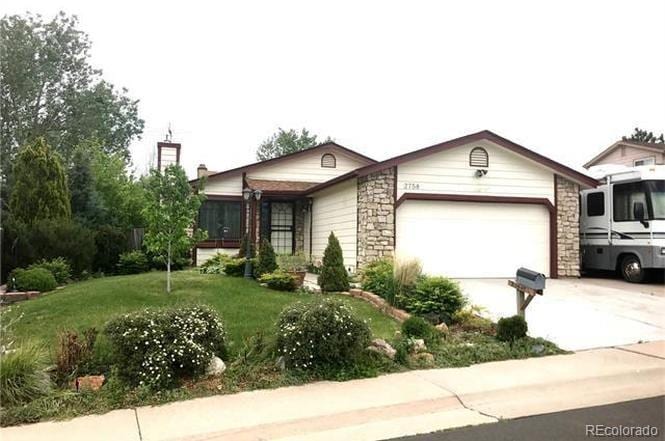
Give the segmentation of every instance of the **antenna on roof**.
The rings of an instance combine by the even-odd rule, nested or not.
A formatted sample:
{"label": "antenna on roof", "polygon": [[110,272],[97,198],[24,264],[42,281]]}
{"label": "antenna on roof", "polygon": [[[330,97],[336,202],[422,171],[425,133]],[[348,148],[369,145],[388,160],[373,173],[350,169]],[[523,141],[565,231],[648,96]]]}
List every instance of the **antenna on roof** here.
{"label": "antenna on roof", "polygon": [[172,142],[172,133],[171,124],[169,121],[167,133],[165,137],[165,142]]}

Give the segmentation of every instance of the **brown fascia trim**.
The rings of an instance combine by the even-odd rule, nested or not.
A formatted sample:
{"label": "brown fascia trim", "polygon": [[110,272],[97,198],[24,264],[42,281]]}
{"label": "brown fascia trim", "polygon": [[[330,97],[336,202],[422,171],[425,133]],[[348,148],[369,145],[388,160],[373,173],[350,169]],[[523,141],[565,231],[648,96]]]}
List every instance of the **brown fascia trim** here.
{"label": "brown fascia trim", "polygon": [[[211,174],[206,177],[209,178],[247,170],[254,167],[277,162],[320,149],[328,147],[338,149],[348,154],[372,163],[377,163],[376,160],[333,142],[327,142],[307,149],[262,161],[257,162],[232,169]],[[191,180],[190,183],[199,180],[197,179]]]}
{"label": "brown fascia trim", "polygon": [[445,194],[418,193],[404,193],[397,201],[395,205],[395,211],[403,203],[407,200],[432,201],[466,202],[489,203],[505,203],[520,204],[541,205],[548,209],[549,215],[550,265],[550,278],[554,279],[558,278],[558,255],[557,220],[557,211],[555,206],[546,198],[517,197],[479,195]]}
{"label": "brown fascia trim", "polygon": [[591,187],[596,187],[600,182],[575,170],[541,155],[537,153],[500,136],[488,130],[479,132],[461,137],[394,157],[390,159],[374,164],[369,165],[356,170],[359,176],[364,176],[391,167],[449,149],[470,143],[482,140],[487,140],[495,143],[507,149],[547,167],[562,175]]}

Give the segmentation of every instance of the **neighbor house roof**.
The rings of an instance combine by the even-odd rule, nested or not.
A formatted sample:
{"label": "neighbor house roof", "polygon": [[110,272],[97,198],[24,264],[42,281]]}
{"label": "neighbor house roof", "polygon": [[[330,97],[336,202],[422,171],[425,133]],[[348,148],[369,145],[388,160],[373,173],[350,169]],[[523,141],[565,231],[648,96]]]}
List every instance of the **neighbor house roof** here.
{"label": "neighbor house roof", "polygon": [[585,168],[589,168],[595,164],[598,161],[612,152],[617,148],[624,146],[628,146],[637,148],[652,152],[659,153],[665,153],[665,144],[659,143],[661,144],[635,141],[627,140],[620,140],[611,145],[605,149],[585,164],[584,165]]}
{"label": "neighbor house roof", "polygon": [[488,130],[478,132],[431,146],[416,150],[379,162],[363,167],[320,184],[310,189],[308,194],[324,189],[335,184],[354,177],[360,177],[416,159],[422,158],[431,154],[450,149],[480,140],[488,140],[518,154],[534,161],[552,170],[558,174],[588,187],[594,187],[598,185],[598,181],[593,178],[535,152],[498,135]]}
{"label": "neighbor house roof", "polygon": [[[328,142],[300,151],[288,154],[278,157],[253,163],[239,167],[219,172],[208,174],[206,178],[211,178],[224,175],[248,171],[248,170],[268,164],[272,164],[281,162],[285,160],[311,153],[311,152],[327,148],[331,148],[342,152],[352,157],[366,161],[364,162],[376,163],[377,161],[350,149],[333,142]],[[194,183],[198,181],[198,178],[190,181],[190,183]]]}

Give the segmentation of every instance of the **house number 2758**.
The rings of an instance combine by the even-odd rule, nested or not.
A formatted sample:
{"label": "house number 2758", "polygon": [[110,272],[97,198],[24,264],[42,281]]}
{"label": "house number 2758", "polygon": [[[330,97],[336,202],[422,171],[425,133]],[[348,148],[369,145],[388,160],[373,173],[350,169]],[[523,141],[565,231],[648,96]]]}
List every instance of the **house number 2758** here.
{"label": "house number 2758", "polygon": [[403,189],[408,190],[418,190],[420,189],[420,185],[419,183],[415,183],[405,182],[403,185]]}

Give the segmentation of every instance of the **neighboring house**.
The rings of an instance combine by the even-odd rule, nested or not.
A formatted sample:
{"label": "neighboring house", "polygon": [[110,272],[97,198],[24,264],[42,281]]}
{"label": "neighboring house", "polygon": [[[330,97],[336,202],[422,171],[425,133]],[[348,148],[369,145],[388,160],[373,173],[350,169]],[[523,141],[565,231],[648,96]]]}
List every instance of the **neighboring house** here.
{"label": "neighboring house", "polygon": [[[426,273],[458,277],[513,277],[517,268],[523,265],[551,276],[579,276],[579,189],[597,186],[598,181],[488,131],[483,131],[378,162],[332,142],[300,152],[218,173],[211,173],[203,166],[199,167],[199,177],[207,174],[204,191],[208,198],[200,210],[199,226],[207,230],[209,239],[197,245],[196,258],[199,264],[217,252],[237,253],[243,232],[248,231],[256,242],[261,236],[269,239],[277,253],[302,252],[314,262],[320,262],[331,230],[340,239],[346,268],[353,273],[372,260],[386,256],[421,259]],[[262,191],[261,200],[243,201],[243,188]]]}
{"label": "neighboring house", "polygon": [[665,144],[647,143],[626,140],[622,140],[615,143],[604,150],[584,165],[587,169],[593,166],[613,164],[618,165],[623,165],[629,167],[648,165],[660,165],[665,164]]}

